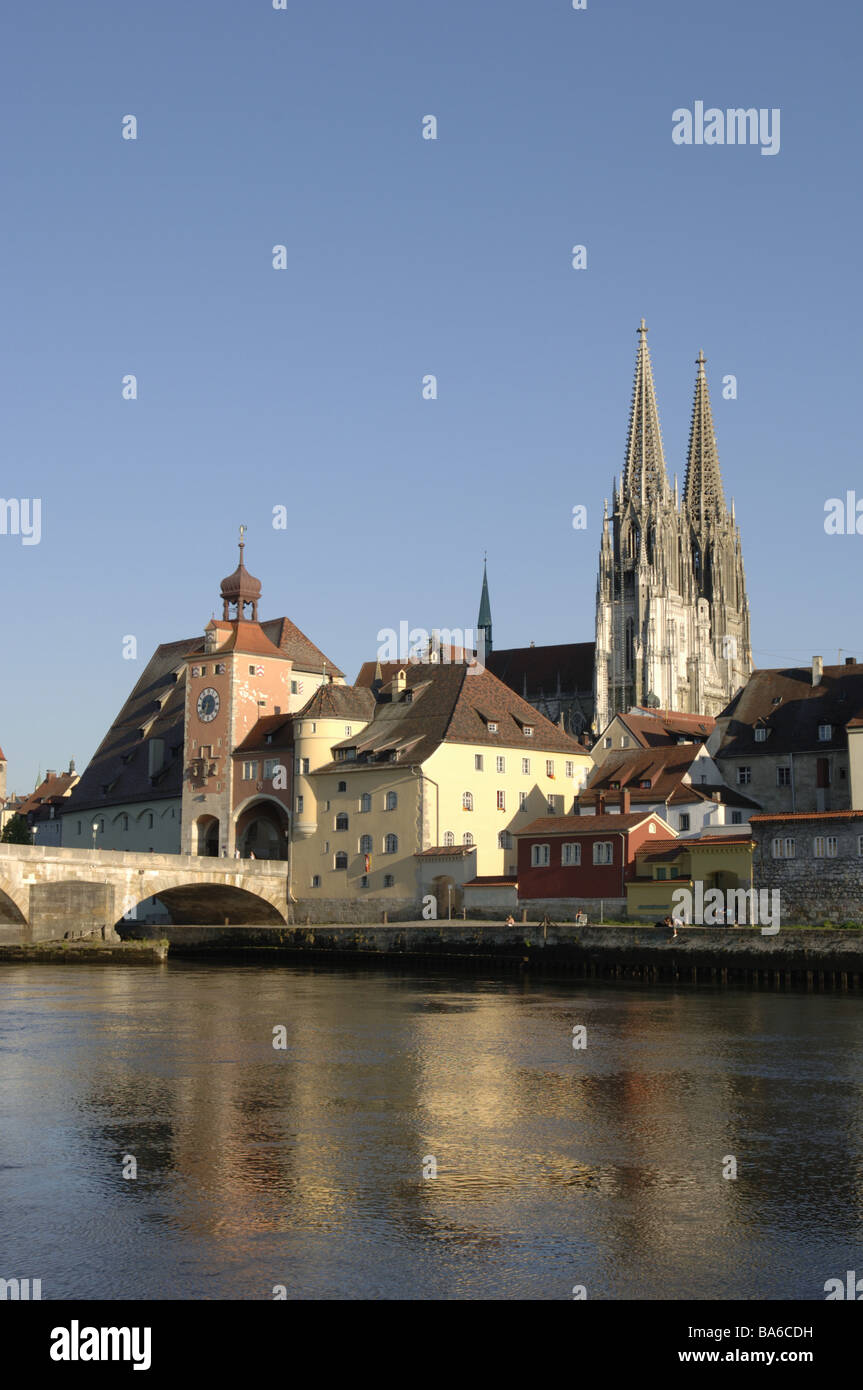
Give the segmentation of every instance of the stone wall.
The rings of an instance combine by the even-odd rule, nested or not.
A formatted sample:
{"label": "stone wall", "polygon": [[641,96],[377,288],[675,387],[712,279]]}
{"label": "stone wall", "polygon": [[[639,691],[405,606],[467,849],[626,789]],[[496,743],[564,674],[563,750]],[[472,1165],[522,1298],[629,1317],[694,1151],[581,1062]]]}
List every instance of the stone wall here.
{"label": "stone wall", "polygon": [[532,920],[540,920],[547,914],[552,921],[567,922],[574,922],[576,914],[582,911],[586,914],[590,923],[599,923],[601,918],[606,922],[610,919],[618,921],[627,919],[627,898],[598,899],[593,898],[577,899],[573,898],[557,899],[518,899],[518,911],[512,913],[519,921],[523,909],[527,911],[528,918]]}
{"label": "stone wall", "polygon": [[376,899],[365,897],[360,899],[336,898],[299,899],[292,905],[291,914],[293,923],[297,925],[326,923],[365,924],[381,923],[385,911],[389,922],[414,921],[420,914],[420,903],[414,898],[389,897]]}
{"label": "stone wall", "polygon": [[[756,820],[752,825],[756,845],[753,864],[755,889],[780,891],[781,925],[800,923],[863,923],[863,857],[858,852],[858,838],[863,832],[863,815],[832,818],[828,815],[798,820]],[[836,836],[838,855],[834,858],[815,858],[813,843],[815,836]],[[773,858],[772,842],[777,837],[794,839],[795,853],[793,858]]]}

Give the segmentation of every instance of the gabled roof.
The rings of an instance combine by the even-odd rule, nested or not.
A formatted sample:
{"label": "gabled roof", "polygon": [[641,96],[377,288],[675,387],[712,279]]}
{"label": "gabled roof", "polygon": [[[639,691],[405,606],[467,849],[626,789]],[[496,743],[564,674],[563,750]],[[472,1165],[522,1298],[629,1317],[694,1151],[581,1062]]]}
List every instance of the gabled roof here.
{"label": "gabled roof", "polygon": [[526,836],[565,834],[580,835],[612,832],[627,832],[644,823],[654,817],[664,825],[659,816],[652,812],[603,815],[543,817],[532,822],[523,829],[511,832],[517,839]]}
{"label": "gabled roof", "polygon": [[244,739],[234,750],[232,756],[240,757],[252,752],[265,752],[272,748],[285,748],[293,745],[293,716],[280,714],[263,716],[257,720]]}
{"label": "gabled roof", "polygon": [[269,656],[287,660],[287,654],[273,643],[259,623],[245,620],[235,620],[229,623],[223,622],[213,622],[210,626],[216,630],[220,639],[220,645],[213,651],[207,651],[200,642],[189,658],[202,659],[233,652]]}
{"label": "gabled roof", "polygon": [[637,708],[616,716],[642,747],[673,746],[681,736],[700,742],[706,741],[714,730],[716,721],[713,717],[675,712],[653,712]]}
{"label": "gabled roof", "polygon": [[296,670],[331,675],[340,679],[344,674],[287,616],[259,623],[265,634],[293,663]]}
{"label": "gabled roof", "polygon": [[64,799],[69,790],[78,780],[78,774],[73,771],[59,774],[55,773],[48,774],[32,793],[21,801],[18,807],[19,814],[26,815],[36,812],[41,804],[53,801]]}
{"label": "gabled roof", "polygon": [[[657,748],[609,751],[604,760],[591,774],[587,786],[580,796],[580,802],[591,805],[598,795],[607,791],[629,789],[632,795],[642,794],[647,800],[666,800],[681,784],[701,754],[701,746],[693,744],[683,745],[671,744]],[[647,780],[651,782],[650,788],[640,788],[640,783]],[[612,783],[620,784],[613,788]]]}
{"label": "gabled roof", "polygon": [[[186,656],[199,645],[200,638],[194,637],[158,647],[65,804],[64,813],[93,809],[130,800],[161,799],[180,796],[182,789]],[[163,771],[153,780],[149,777],[147,748],[150,740],[157,737],[164,740],[166,760]]]}
{"label": "gabled roof", "polygon": [[[357,748],[357,766],[375,760],[382,762],[395,753],[398,760],[418,764],[429,758],[442,743],[458,743],[503,749],[522,748],[527,756],[533,750],[539,755],[554,752],[585,756],[584,748],[524,701],[486,669],[451,663],[381,663],[381,677],[385,686],[390,685],[391,698],[377,700],[372,719],[363,731],[339,742],[335,748]],[[356,684],[370,687],[375,679],[375,663],[367,662],[361,669]],[[399,693],[390,683],[400,670],[404,670],[406,689]],[[337,761],[317,771],[344,769],[344,762]],[[533,736],[525,736],[524,727],[532,727]]]}
{"label": "gabled roof", "polygon": [[[824,667],[820,683],[813,687],[811,668],[764,669],[753,672],[747,684],[720,717],[728,721],[717,758],[731,758],[784,755],[792,752],[841,750],[847,746],[846,726],[863,715],[863,663]],[[829,740],[818,739],[818,726],[830,723],[833,732]],[[756,743],[753,731],[759,726],[768,728],[768,737]]]}

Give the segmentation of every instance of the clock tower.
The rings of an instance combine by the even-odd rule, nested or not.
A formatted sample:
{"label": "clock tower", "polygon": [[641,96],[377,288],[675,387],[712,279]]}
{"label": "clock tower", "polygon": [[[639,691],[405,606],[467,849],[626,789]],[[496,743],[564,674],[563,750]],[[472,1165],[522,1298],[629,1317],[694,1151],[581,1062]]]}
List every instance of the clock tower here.
{"label": "clock tower", "polygon": [[240,528],[239,565],[221,584],[222,618],[209,621],[201,644],[187,655],[184,744],[185,752],[182,815],[182,850],[187,853],[233,857],[237,845],[236,826],[238,804],[259,798],[274,803],[272,810],[290,809],[292,766],[281,762],[265,782],[263,763],[255,762],[255,776],[248,787],[240,785],[250,764],[237,761],[232,755],[261,722],[290,711],[292,659],[267,636],[257,618],[262,584],[244,567],[244,527]]}

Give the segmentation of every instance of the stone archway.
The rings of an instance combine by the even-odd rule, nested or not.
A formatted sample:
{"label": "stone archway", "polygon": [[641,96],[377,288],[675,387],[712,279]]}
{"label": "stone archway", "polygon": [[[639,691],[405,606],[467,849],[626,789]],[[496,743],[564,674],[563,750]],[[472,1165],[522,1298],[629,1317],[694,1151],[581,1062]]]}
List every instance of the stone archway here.
{"label": "stone archway", "polygon": [[445,875],[439,875],[434,878],[431,885],[435,896],[438,920],[447,920],[451,909],[453,919],[461,909],[463,897],[461,885],[457,884],[451,876]]}
{"label": "stone archway", "polygon": [[219,822],[217,818],[211,815],[204,815],[197,820],[195,828],[196,832],[195,853],[200,856],[209,857],[218,857],[220,849],[219,842]]}
{"label": "stone archway", "polygon": [[238,809],[235,820],[235,843],[241,858],[250,858],[272,860],[288,860],[290,819],[286,809],[278,800],[263,796],[251,800]]}

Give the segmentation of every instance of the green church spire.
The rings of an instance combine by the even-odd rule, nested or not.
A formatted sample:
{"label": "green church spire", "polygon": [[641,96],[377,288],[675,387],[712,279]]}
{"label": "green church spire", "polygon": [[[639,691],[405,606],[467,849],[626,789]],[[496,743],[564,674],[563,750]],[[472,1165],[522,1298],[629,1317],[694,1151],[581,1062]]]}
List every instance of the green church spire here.
{"label": "green church spire", "polygon": [[477,623],[478,631],[483,633],[484,639],[484,650],[486,656],[492,651],[492,620],[487,575],[487,560],[484,555],[483,579],[480,605]]}

